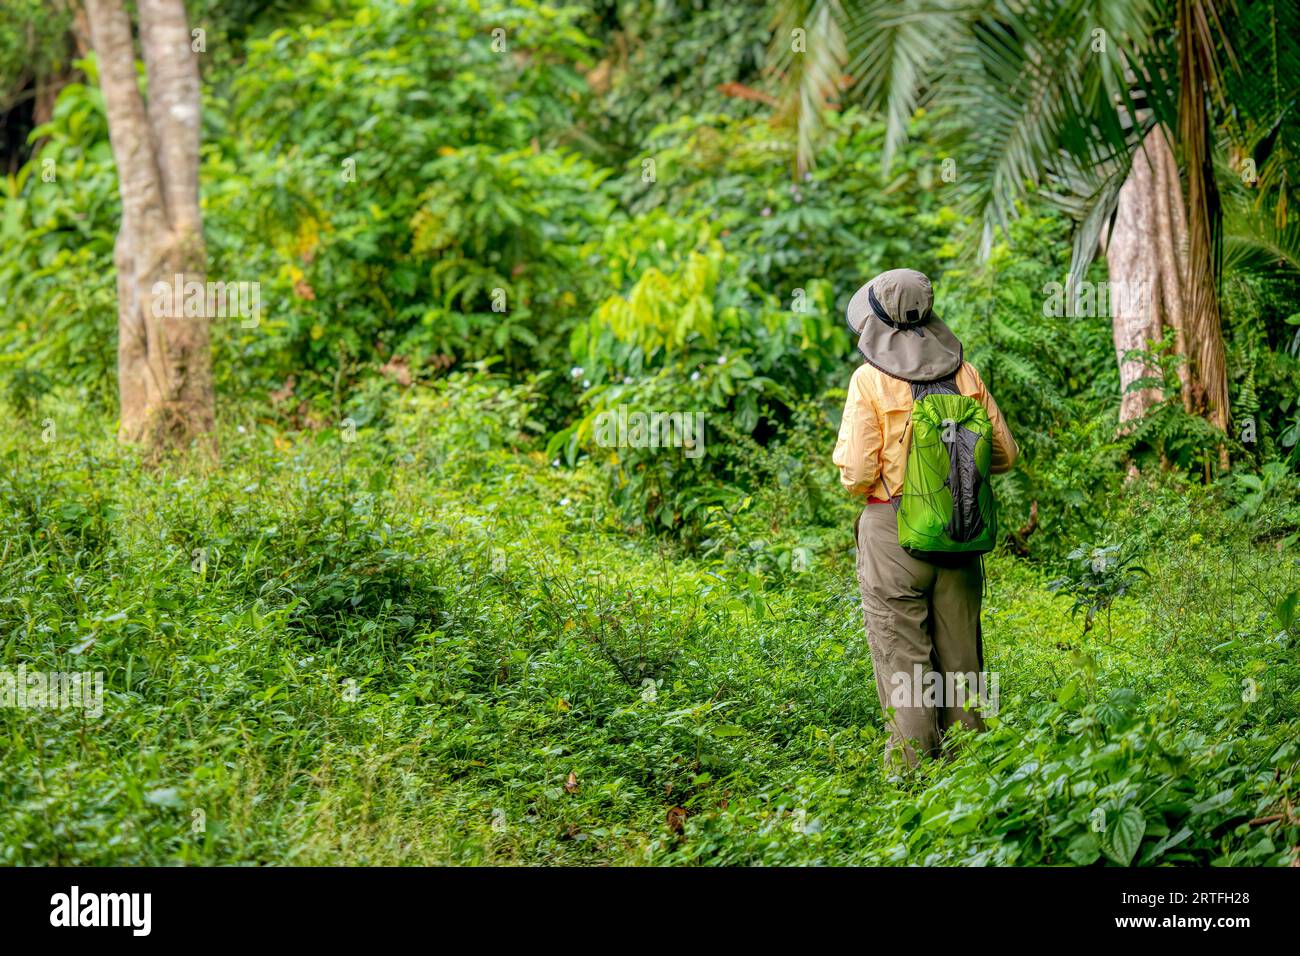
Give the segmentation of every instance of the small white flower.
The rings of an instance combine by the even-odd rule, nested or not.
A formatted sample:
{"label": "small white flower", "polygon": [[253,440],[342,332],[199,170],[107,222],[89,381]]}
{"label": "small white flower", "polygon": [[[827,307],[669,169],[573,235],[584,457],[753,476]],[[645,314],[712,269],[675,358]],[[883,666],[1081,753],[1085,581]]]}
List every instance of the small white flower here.
{"label": "small white flower", "polygon": [[571,500],[567,496],[560,501],[560,505],[563,507],[569,505]]}
{"label": "small white flower", "polygon": [[245,430],[244,426],[240,425],[236,427],[239,434],[245,434]]}
{"label": "small white flower", "polygon": [[560,467],[560,460],[557,458],[551,463],[553,468],[554,467],[556,468]]}
{"label": "small white flower", "polygon": [[572,377],[576,379],[582,377],[584,373],[584,368],[576,366],[571,369],[570,373]]}
{"label": "small white flower", "polygon": [[692,372],[690,377],[691,381],[695,381],[699,380],[700,376],[699,370]]}
{"label": "small white flower", "polygon": [[771,207],[764,207],[761,211],[761,215],[764,217],[770,217],[772,213]]}
{"label": "small white flower", "polygon": [[585,388],[589,388],[591,384],[589,380],[584,379],[581,385]]}
{"label": "small white flower", "polygon": [[726,364],[726,355],[720,355],[717,360],[717,364],[722,365]]}
{"label": "small white flower", "polygon": [[632,384],[633,380],[630,376],[625,376],[623,379],[623,384],[628,385]]}

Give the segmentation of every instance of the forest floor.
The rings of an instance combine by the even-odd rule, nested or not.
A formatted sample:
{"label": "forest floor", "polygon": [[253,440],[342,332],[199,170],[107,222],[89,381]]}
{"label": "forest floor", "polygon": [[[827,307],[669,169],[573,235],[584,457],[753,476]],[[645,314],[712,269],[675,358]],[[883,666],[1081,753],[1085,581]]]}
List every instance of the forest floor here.
{"label": "forest floor", "polygon": [[611,527],[594,506],[604,493],[594,472],[556,468],[541,455],[497,450],[449,455],[396,429],[346,442],[326,433],[284,434],[252,426],[223,432],[221,463],[178,459],[147,470],[114,443],[104,422],[82,422],[47,443],[38,428],[10,430],[1,443],[0,671],[102,672],[103,710],[0,707],[0,862],[85,864],[767,864],[1291,864],[1299,838],[1293,812],[1300,741],[1295,644],[1278,625],[1276,608],[1296,587],[1297,563],[1179,492],[1152,492],[1142,521],[1160,523],[1141,556],[1151,578],[1101,614],[1088,635],[1037,564],[1000,554],[989,559],[984,634],[988,670],[999,674],[999,712],[987,734],[954,740],[953,756],[896,785],[882,772],[883,729],[858,605],[850,538],[816,553],[806,570],[765,579]]}

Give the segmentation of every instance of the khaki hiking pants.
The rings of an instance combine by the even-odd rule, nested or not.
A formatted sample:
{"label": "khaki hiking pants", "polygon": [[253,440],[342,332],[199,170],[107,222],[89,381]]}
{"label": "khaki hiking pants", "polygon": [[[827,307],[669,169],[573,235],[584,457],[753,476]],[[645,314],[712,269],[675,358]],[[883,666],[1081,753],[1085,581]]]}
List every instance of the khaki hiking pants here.
{"label": "khaki hiking pants", "polygon": [[857,524],[857,574],[879,698],[891,734],[886,750],[887,767],[913,766],[919,753],[938,756],[943,731],[958,723],[980,730],[985,726],[978,711],[977,691],[983,689],[980,623],[982,572],[978,556],[957,567],[941,567],[910,556],[899,544],[895,511],[888,503],[868,504]]}

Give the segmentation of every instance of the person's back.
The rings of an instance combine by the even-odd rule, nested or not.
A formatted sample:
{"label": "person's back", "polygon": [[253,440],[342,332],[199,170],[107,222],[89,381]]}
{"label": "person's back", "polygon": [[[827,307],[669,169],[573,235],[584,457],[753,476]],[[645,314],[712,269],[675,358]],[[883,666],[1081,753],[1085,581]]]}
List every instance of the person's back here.
{"label": "person's back", "polygon": [[[916,750],[937,755],[943,730],[957,723],[977,728],[984,726],[978,712],[967,705],[984,684],[982,644],[979,623],[982,577],[979,557],[933,563],[917,557],[900,546],[896,512],[904,484],[911,436],[914,395],[929,388],[945,388],[980,402],[992,424],[990,472],[1003,472],[1012,468],[1019,451],[997,406],[975,368],[963,359],[961,343],[932,312],[933,293],[928,278],[912,270],[891,270],[866,283],[851,300],[847,316],[866,361],[851,378],[834,458],[846,490],[864,499],[865,508],[856,525],[857,570],[879,699],[890,719],[890,754],[902,747],[908,764],[914,763]],[[969,692],[953,691],[975,681]]]}
{"label": "person's back", "polygon": [[[843,419],[833,459],[840,470],[842,483],[851,494],[884,501],[901,490],[911,433],[912,388],[910,382],[888,375],[870,364],[864,364],[855,371],[850,381]],[[996,473],[1008,472],[1014,463],[1018,450],[997,407],[975,367],[963,360],[953,378],[958,393],[977,399],[987,411],[994,430],[991,472]]]}

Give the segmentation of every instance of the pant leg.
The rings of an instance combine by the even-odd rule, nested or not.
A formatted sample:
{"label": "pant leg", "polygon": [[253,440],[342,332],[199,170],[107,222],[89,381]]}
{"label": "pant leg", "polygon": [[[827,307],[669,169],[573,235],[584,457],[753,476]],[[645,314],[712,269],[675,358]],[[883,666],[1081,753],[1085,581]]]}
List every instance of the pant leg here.
{"label": "pant leg", "polygon": [[[945,694],[939,724],[941,731],[958,723],[977,730],[984,730],[984,723],[977,709],[977,695],[987,690],[982,673],[983,669],[980,624],[982,593],[982,572],[977,557],[961,567],[937,567],[931,601],[936,668],[944,679]],[[954,698],[951,691],[963,678],[966,690]]]}
{"label": "pant leg", "polygon": [[938,712],[915,690],[931,667],[930,596],[937,570],[934,566],[909,556],[899,544],[895,511],[888,505],[868,505],[859,521],[857,571],[879,699],[891,732],[886,754],[887,765],[901,763],[915,765],[918,753],[937,754],[939,745]]}

